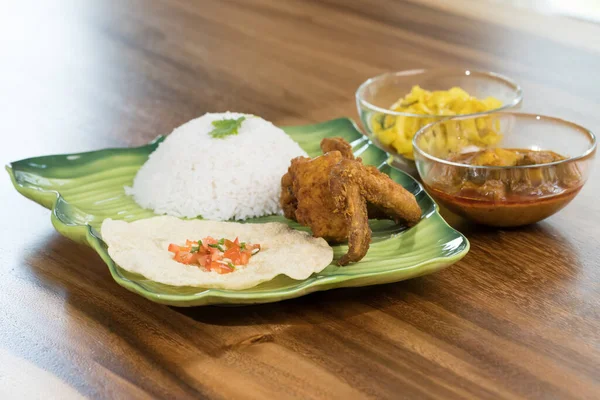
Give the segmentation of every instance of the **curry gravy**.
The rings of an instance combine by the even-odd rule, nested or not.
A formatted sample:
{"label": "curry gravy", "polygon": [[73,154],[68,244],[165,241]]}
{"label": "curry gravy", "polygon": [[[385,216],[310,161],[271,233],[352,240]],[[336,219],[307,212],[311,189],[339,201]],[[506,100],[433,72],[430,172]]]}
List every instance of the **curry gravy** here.
{"label": "curry gravy", "polygon": [[[548,165],[537,168],[512,168],[482,169],[439,165],[434,179],[426,187],[428,191],[439,203],[457,214],[486,225],[506,227],[525,225],[539,221],[553,214],[568,204],[577,194],[584,184],[580,171],[575,163],[561,163],[556,165]],[[514,167],[546,164],[567,159],[557,153],[549,151],[535,151],[523,149],[490,149],[461,154],[448,158],[449,161],[478,166]]]}

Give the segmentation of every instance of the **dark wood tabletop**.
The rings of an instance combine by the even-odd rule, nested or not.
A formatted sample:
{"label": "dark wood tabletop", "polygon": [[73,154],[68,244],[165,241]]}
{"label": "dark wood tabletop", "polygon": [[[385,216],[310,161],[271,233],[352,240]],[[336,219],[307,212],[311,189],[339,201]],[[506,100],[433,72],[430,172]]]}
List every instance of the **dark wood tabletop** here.
{"label": "dark wood tabletop", "polygon": [[[444,211],[446,219],[469,238],[472,250],[462,261],[436,274],[388,285],[323,292],[279,303],[235,308],[205,307],[181,309],[155,304],[115,284],[101,258],[90,248],[72,242],[53,230],[48,211],[17,194],[6,175],[0,185],[0,397],[33,398],[297,398],[382,398],[567,399],[600,397],[600,178],[597,168],[580,194],[565,210],[543,222],[522,229],[500,230],[474,226]],[[2,137],[0,159],[3,163],[38,155],[140,145],[203,113],[231,110],[257,114],[279,125],[319,122],[342,116],[356,117],[353,93],[364,79],[385,71],[444,66],[461,66],[501,72],[517,80],[525,90],[524,110],[570,119],[595,131],[600,127],[600,24],[477,0],[367,1],[317,0],[128,0],[40,2],[5,2],[0,13],[2,60],[0,71]]]}

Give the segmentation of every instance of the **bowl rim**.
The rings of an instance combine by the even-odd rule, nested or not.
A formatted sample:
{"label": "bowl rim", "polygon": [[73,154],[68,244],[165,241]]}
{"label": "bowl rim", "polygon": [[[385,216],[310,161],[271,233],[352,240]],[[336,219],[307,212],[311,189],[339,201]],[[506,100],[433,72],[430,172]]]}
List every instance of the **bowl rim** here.
{"label": "bowl rim", "polygon": [[422,134],[434,126],[452,120],[460,120],[471,119],[474,117],[466,116],[452,116],[426,125],[417,131],[412,139],[413,153],[418,153],[426,159],[450,166],[459,167],[482,170],[500,170],[521,169],[540,168],[558,165],[587,158],[595,152],[597,147],[597,139],[595,134],[590,130],[582,126],[570,121],[561,118],[529,113],[513,112],[502,112],[498,113],[491,113],[486,116],[492,116],[492,114],[513,116],[519,118],[533,118],[538,121],[549,120],[563,125],[567,125],[578,130],[587,135],[591,142],[587,150],[582,154],[570,157],[563,160],[540,164],[515,166],[480,166],[460,163],[442,159],[434,156],[421,149],[417,144],[417,138]]}
{"label": "bowl rim", "polygon": [[475,75],[479,75],[493,78],[502,81],[515,89],[515,97],[511,103],[504,104],[500,107],[491,110],[467,114],[459,114],[456,116],[480,116],[509,109],[518,105],[523,101],[523,90],[520,85],[510,78],[498,73],[476,69],[448,67],[449,68],[427,68],[407,70],[392,72],[387,72],[377,75],[366,80],[359,86],[355,93],[357,103],[373,111],[384,113],[389,115],[422,118],[445,118],[449,115],[429,114],[419,114],[396,111],[376,106],[364,99],[362,94],[366,88],[375,82],[389,76],[401,76],[420,75],[429,72],[443,72],[449,75],[463,75],[468,76]]}

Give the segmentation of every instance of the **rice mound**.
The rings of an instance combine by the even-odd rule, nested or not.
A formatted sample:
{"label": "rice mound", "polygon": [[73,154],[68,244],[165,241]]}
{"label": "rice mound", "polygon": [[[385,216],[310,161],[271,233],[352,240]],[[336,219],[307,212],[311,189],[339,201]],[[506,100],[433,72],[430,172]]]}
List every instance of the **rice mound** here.
{"label": "rice mound", "polygon": [[[238,220],[281,213],[279,201],[281,177],[285,174],[293,158],[307,154],[282,130],[262,118],[246,114],[227,112],[223,113],[208,113],[177,128],[162,142],[136,174],[132,187],[125,188],[127,194],[132,195],[135,201],[144,208],[151,209],[157,214],[191,218],[200,217],[212,220]],[[213,128],[212,121],[236,118],[245,117],[236,135],[214,138],[209,134]]]}

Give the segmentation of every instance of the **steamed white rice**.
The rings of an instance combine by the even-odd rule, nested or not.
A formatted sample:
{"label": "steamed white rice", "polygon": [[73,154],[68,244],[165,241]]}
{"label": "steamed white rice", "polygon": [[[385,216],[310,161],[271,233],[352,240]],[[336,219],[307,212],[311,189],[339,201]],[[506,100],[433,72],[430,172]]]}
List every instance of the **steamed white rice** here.
{"label": "steamed white rice", "polygon": [[[137,173],[132,186],[125,189],[139,205],[156,213],[189,218],[201,217],[212,220],[238,220],[281,213],[279,202],[281,176],[285,174],[292,158],[307,155],[285,132],[264,119],[251,115],[227,112],[227,113],[206,114],[175,129],[157,148]],[[237,134],[218,139],[209,136],[213,128],[212,121],[226,119],[236,119],[243,116],[247,118],[242,122]]]}

